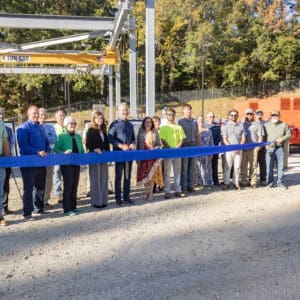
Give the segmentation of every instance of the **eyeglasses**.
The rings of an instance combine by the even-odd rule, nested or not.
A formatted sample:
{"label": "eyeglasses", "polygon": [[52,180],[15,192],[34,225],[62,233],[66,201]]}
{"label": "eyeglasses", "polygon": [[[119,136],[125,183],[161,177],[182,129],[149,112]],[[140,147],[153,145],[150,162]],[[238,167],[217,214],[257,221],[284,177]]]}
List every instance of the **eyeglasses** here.
{"label": "eyeglasses", "polygon": [[235,114],[232,114],[229,116],[233,117],[237,117],[239,115]]}
{"label": "eyeglasses", "polygon": [[253,115],[253,113],[248,113],[245,115]]}

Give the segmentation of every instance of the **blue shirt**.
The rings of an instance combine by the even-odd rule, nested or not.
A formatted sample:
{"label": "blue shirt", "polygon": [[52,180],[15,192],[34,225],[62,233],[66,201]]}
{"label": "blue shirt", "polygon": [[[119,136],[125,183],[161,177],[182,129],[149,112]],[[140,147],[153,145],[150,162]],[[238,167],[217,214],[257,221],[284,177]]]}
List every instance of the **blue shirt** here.
{"label": "blue shirt", "polygon": [[50,152],[50,149],[48,141],[45,132],[43,128],[39,123],[35,123],[29,120],[21,124],[17,130],[17,138],[20,151],[20,155],[33,155],[38,153],[36,152],[43,151]]}
{"label": "blue shirt", "polygon": [[211,124],[206,123],[206,128],[210,129],[212,133],[214,145],[219,145],[219,144],[221,141],[221,129],[219,125],[216,123],[214,122]]}
{"label": "blue shirt", "polygon": [[57,136],[53,125],[49,124],[44,123],[46,124],[41,124],[41,125],[44,129],[49,145],[54,146],[54,144],[55,144],[57,140]]}
{"label": "blue shirt", "polygon": [[133,125],[127,120],[124,121],[120,119],[117,119],[111,123],[108,134],[109,144],[110,142],[113,146],[113,150],[121,150],[118,146],[118,144],[125,144],[129,145],[135,142],[135,138],[134,129]]}

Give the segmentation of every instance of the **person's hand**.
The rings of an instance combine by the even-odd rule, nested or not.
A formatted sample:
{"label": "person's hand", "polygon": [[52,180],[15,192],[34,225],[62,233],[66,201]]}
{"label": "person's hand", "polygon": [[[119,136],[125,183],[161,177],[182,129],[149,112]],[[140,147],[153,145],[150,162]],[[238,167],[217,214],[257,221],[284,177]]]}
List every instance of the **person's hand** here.
{"label": "person's hand", "polygon": [[129,146],[126,144],[119,144],[119,148],[124,151],[129,150]]}
{"label": "person's hand", "polygon": [[42,157],[48,156],[46,155],[48,154],[44,151],[38,151],[37,154]]}
{"label": "person's hand", "polygon": [[69,149],[65,151],[64,154],[69,154],[73,152]]}
{"label": "person's hand", "polygon": [[96,148],[95,150],[94,148],[94,152],[98,153],[99,154],[103,153],[102,152],[100,148]]}
{"label": "person's hand", "polygon": [[283,139],[281,138],[277,138],[275,141],[277,145],[281,145],[283,143]]}
{"label": "person's hand", "polygon": [[135,144],[130,144],[129,147],[130,150],[135,150],[136,146],[135,148]]}

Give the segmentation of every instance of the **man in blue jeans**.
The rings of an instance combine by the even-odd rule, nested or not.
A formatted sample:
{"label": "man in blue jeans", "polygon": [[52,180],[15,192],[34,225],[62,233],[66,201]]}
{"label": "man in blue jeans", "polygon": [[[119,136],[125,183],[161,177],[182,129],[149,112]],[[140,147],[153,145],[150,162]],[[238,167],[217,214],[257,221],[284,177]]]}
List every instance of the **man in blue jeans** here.
{"label": "man in blue jeans", "polygon": [[[46,173],[46,167],[20,167],[23,183],[23,215],[25,221],[29,221],[34,220],[33,214],[37,215],[46,214],[44,210],[44,196]],[[17,138],[21,156],[26,155],[38,155],[43,157],[50,153],[50,147],[44,130],[38,121],[39,113],[37,106],[31,105],[27,111],[28,120],[20,125],[17,131]]]}
{"label": "man in blue jeans", "polygon": [[[271,112],[271,120],[265,124],[266,136],[266,141],[272,143],[266,146],[266,160],[267,174],[266,178],[268,187],[279,187],[285,189],[287,189],[286,185],[283,183],[284,167],[284,157],[289,154],[284,152],[284,142],[286,142],[290,139],[291,135],[288,126],[285,122],[280,121],[280,112],[275,109]],[[275,182],[274,177],[274,170],[275,158],[277,161],[277,182]]]}
{"label": "man in blue jeans", "polygon": [[[199,145],[199,141],[198,128],[196,121],[192,117],[192,107],[188,104],[183,104],[183,117],[177,122],[183,129],[186,137],[183,141],[182,147],[190,147],[194,146]],[[194,192],[194,184],[193,179],[195,166],[196,164],[195,157],[188,158],[181,158],[181,191],[184,193],[190,192]]]}
{"label": "man in blue jeans", "polygon": [[[118,108],[119,118],[110,124],[108,135],[109,142],[113,145],[113,151],[126,151],[135,149],[135,137],[133,125],[128,121],[128,107],[127,103],[121,103]],[[124,172],[123,199],[127,204],[131,204],[135,203],[130,199],[130,184],[131,176],[132,162],[115,162],[115,200],[118,205],[122,205],[123,203],[121,196],[121,190],[122,176]]]}
{"label": "man in blue jeans", "polygon": [[[8,141],[7,136],[7,132],[3,121],[0,121],[0,156],[8,156],[10,152],[9,142]],[[4,219],[2,214],[3,212],[3,189],[5,178],[6,173],[5,168],[0,168],[0,226],[7,226],[8,222]]]}

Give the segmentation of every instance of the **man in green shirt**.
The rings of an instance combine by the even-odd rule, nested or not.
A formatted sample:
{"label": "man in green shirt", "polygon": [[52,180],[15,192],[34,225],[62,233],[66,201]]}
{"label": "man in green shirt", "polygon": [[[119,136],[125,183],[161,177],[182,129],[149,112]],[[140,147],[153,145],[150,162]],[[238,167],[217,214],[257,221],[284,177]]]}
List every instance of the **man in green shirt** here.
{"label": "man in green shirt", "polygon": [[[289,155],[284,150],[284,143],[290,139],[291,135],[288,126],[285,122],[280,121],[280,112],[275,109],[271,112],[271,117],[270,121],[265,124],[266,137],[266,141],[272,143],[266,146],[266,158],[267,174],[266,178],[268,187],[279,187],[284,189],[288,189],[283,182],[284,168],[284,161],[285,155]],[[274,163],[277,158],[277,183],[275,182],[274,177]]]}
{"label": "man in green shirt", "polygon": [[[184,138],[186,137],[183,128],[179,125],[175,124],[175,110],[171,108],[168,108],[167,113],[167,124],[161,127],[159,135],[164,148],[178,148],[182,146]],[[164,165],[164,183],[165,199],[171,199],[170,188],[170,179],[171,167],[173,164],[174,182],[174,191],[175,189],[174,197],[183,197],[186,195],[181,192],[181,187],[180,183],[181,179],[181,158],[174,158],[170,159],[164,159],[163,163]]]}

